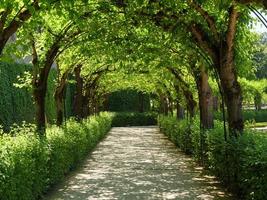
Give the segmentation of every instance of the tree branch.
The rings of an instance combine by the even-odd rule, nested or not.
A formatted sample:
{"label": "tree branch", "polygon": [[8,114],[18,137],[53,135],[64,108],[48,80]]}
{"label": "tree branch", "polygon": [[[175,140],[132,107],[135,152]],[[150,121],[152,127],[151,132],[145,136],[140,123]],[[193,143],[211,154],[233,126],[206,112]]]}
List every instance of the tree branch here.
{"label": "tree branch", "polygon": [[207,23],[210,29],[213,34],[216,41],[217,42],[219,42],[220,38],[219,40],[219,34],[217,30],[216,24],[214,18],[206,11],[196,2],[194,1],[196,0],[189,0],[189,4],[199,13],[200,13]]}

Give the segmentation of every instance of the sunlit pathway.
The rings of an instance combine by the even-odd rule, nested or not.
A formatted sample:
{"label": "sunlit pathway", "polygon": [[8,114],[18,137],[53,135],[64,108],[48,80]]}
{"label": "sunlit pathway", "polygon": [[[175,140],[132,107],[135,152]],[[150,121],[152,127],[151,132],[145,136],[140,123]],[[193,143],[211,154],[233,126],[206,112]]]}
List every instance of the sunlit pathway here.
{"label": "sunlit pathway", "polygon": [[201,175],[201,169],[194,166],[191,159],[182,153],[155,127],[132,127],[128,128],[113,128],[110,133],[98,146],[95,150],[88,158],[83,167],[72,174],[50,194],[45,198],[52,200],[59,199],[65,200],[72,199],[76,200],[87,199],[124,199],[128,200],[135,199],[203,199],[207,200],[212,199],[231,199],[218,185],[218,184],[212,177]]}

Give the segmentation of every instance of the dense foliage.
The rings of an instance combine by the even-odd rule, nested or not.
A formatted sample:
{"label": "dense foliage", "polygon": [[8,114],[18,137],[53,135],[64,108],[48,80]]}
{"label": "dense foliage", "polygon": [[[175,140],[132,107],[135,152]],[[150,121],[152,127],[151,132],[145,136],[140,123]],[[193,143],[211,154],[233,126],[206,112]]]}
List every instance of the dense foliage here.
{"label": "dense foliage", "polygon": [[[244,199],[256,199],[260,200],[265,199],[266,195],[267,187],[267,138],[266,134],[262,134],[252,130],[246,130],[242,136],[237,138],[231,138],[226,141],[224,139],[224,133],[222,121],[217,121],[214,129],[208,130],[206,132],[202,132],[199,127],[199,120],[195,119],[190,124],[185,120],[179,121],[172,117],[161,117],[159,119],[159,124],[161,131],[165,133],[176,145],[186,152],[192,154],[197,160],[201,162],[227,186],[231,190],[239,195]],[[200,134],[204,134],[203,141],[201,141]]]}
{"label": "dense foliage", "polygon": [[135,126],[143,126],[156,125],[157,123],[157,114],[155,113],[140,113],[134,112],[136,113],[124,112],[118,112],[113,114],[114,115],[112,121],[112,126],[115,127]]}
{"label": "dense foliage", "polygon": [[80,123],[70,119],[65,126],[61,128],[53,126],[47,130],[47,137],[40,139],[33,126],[23,126],[12,130],[10,135],[5,134],[0,136],[0,153],[1,157],[0,164],[0,199],[16,199],[27,200],[40,198],[43,192],[62,178],[66,173],[74,168],[88,153],[88,151],[92,150],[100,139],[108,132],[111,126],[111,115],[103,112],[100,116],[87,118]]}
{"label": "dense foliage", "polygon": [[[20,124],[24,121],[28,123],[33,123],[34,121],[35,106],[32,98],[31,89],[25,80],[32,69],[30,65],[11,63],[0,62],[0,97],[1,95],[0,104],[0,123],[7,132],[13,124]],[[56,117],[54,95],[55,88],[56,84],[57,74],[56,70],[51,70],[48,80],[48,91],[46,95],[46,118],[49,123],[53,123]],[[73,89],[71,85],[68,85],[67,89],[66,100],[66,108],[67,116],[72,116],[72,103]]]}
{"label": "dense foliage", "polygon": [[6,130],[14,123],[20,123],[23,121],[29,122],[33,122],[34,111],[33,106],[33,101],[30,92],[25,89],[16,88],[13,84],[17,82],[17,76],[22,75],[27,71],[29,67],[27,65],[11,64],[0,62],[0,97],[1,95],[0,102],[0,123]]}
{"label": "dense foliage", "polygon": [[143,113],[144,112],[149,111],[150,107],[150,101],[149,96],[140,92],[132,90],[121,90],[123,91],[118,91],[110,94],[109,98],[108,99],[108,110],[112,112],[139,112],[141,109]]}

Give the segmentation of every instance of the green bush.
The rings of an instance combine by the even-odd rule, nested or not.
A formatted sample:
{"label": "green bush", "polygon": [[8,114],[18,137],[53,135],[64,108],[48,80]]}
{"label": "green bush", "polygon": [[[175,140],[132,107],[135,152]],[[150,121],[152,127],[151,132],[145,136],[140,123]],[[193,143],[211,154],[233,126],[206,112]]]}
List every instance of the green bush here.
{"label": "green bush", "polygon": [[[267,110],[243,110],[243,115],[244,121],[249,121],[262,122],[266,122],[267,120]],[[214,115],[215,119],[220,120],[222,120],[222,113],[220,112],[216,112]]]}
{"label": "green bush", "polygon": [[157,114],[155,113],[132,113],[123,112],[119,113],[114,113],[113,115],[112,126],[114,127],[133,126],[143,126],[156,125],[157,123]]}
{"label": "green bush", "polygon": [[0,154],[1,158],[0,163],[0,199],[10,200],[17,199],[24,200],[37,199],[51,186],[63,178],[66,173],[76,167],[78,163],[82,160],[89,151],[93,149],[99,140],[107,133],[111,126],[112,114],[103,113],[99,115],[101,116],[91,117],[79,123],[71,119],[64,128],[52,127],[47,130],[47,135],[46,139],[39,139],[34,131],[36,127],[27,126],[23,126],[19,128],[14,128],[11,134],[1,136],[0,141]]}
{"label": "green bush", "polygon": [[[242,199],[265,199],[267,195],[267,135],[251,130],[245,130],[243,135],[238,138],[231,138],[226,142],[224,139],[223,123],[218,120],[215,124],[215,128],[203,133],[203,137],[202,144],[200,138],[199,119],[194,119],[192,123],[187,123],[186,120],[178,121],[172,117],[164,117],[160,116],[158,121],[160,126],[161,131],[165,133],[176,145],[188,153],[188,152],[192,153],[195,158],[200,161],[228,187],[235,193],[241,196]],[[190,133],[190,137],[186,136]],[[189,147],[193,149],[188,149]]]}

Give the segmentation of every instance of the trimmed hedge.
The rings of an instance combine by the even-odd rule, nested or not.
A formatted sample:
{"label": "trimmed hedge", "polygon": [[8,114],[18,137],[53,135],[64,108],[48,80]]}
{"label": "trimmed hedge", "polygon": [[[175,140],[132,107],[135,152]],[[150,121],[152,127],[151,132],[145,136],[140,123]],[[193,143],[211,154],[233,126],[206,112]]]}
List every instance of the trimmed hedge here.
{"label": "trimmed hedge", "polygon": [[[262,122],[266,122],[267,120],[267,110],[243,110],[243,117],[245,121],[249,121]],[[222,120],[222,114],[221,112],[218,112],[214,113],[214,115],[215,119],[220,120]]]}
{"label": "trimmed hedge", "polygon": [[23,88],[22,89],[14,87],[13,84],[18,82],[17,77],[23,75],[25,71],[29,71],[29,66],[20,64],[12,64],[0,62],[0,97],[1,95],[0,102],[0,123],[7,131],[13,123],[19,123],[23,121],[32,122],[34,117],[33,100],[32,100],[30,92]]}
{"label": "trimmed hedge", "polygon": [[63,178],[65,174],[77,166],[78,163],[87,155],[89,151],[93,149],[101,138],[111,129],[112,114],[102,113],[99,115],[101,116],[91,117],[79,123],[72,119],[68,121],[66,127],[60,128],[54,126],[48,129],[46,139],[39,139],[34,131],[35,127],[25,125],[19,128],[12,129],[11,136],[2,134],[0,141],[0,199],[10,200],[17,199],[24,200],[37,199],[52,185],[56,183]]}
{"label": "trimmed hedge", "polygon": [[155,113],[131,113],[123,112],[119,112],[117,113],[113,113],[112,127],[116,127],[133,126],[143,126],[156,125],[157,123],[157,114]]}
{"label": "trimmed hedge", "polygon": [[[108,110],[112,112],[139,112],[140,110],[140,103],[141,105],[140,98],[140,92],[139,92],[136,90],[128,89],[130,90],[122,90],[111,93],[108,99]],[[143,94],[143,100],[144,108],[144,112],[148,112],[150,109],[150,98],[148,94]]]}
{"label": "trimmed hedge", "polygon": [[191,154],[199,161],[200,161],[215,175],[233,192],[239,195],[243,199],[265,199],[267,195],[267,135],[251,130],[245,130],[244,134],[238,138],[232,138],[225,142],[222,122],[216,121],[214,129],[205,132],[203,135],[202,145],[200,145],[200,138],[199,119],[195,119],[192,123],[188,124],[186,120],[178,121],[172,117],[164,117],[160,116],[158,121],[161,131],[167,135],[176,145],[186,152]]}
{"label": "trimmed hedge", "polygon": [[[31,65],[20,64],[14,63],[10,63],[0,62],[0,96],[3,98],[0,98],[0,126],[2,126],[6,132],[10,131],[10,127],[14,124],[22,124],[23,121],[30,123],[34,122],[35,112],[35,107],[33,101],[31,92],[24,88],[18,88],[14,86],[14,83],[18,83],[18,76],[23,77],[24,73],[31,71]],[[46,116],[49,123],[53,123],[56,118],[56,109],[55,102],[53,97],[56,86],[57,71],[53,68],[50,72],[48,79],[48,88],[46,98]],[[74,88],[69,83],[68,85],[66,95],[66,108],[67,116],[71,116],[72,114],[71,110],[72,106],[72,95]]]}

